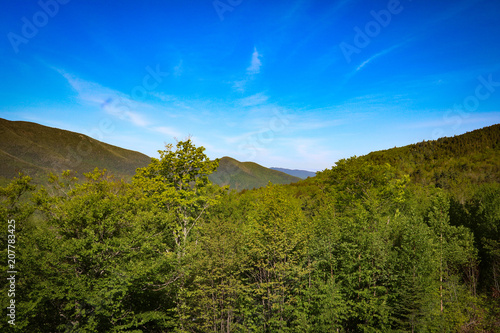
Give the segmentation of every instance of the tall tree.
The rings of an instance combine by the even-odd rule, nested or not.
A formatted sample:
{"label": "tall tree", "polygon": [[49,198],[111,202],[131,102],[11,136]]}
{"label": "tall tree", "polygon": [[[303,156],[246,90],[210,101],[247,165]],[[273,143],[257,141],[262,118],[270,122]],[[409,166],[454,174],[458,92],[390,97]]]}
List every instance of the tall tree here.
{"label": "tall tree", "polygon": [[205,147],[196,147],[189,138],[185,141],[179,141],[175,147],[171,144],[166,145],[166,149],[159,151],[160,159],[152,158],[150,163],[147,167],[138,169],[136,174],[133,178],[133,186],[143,192],[144,197],[153,202],[154,206],[170,216],[168,227],[171,231],[176,245],[174,250],[177,254],[177,294],[176,298],[177,302],[176,313],[181,331],[185,330],[185,324],[190,321],[189,314],[190,312],[185,301],[187,294],[186,285],[188,281],[188,263],[187,250],[192,234],[206,210],[217,202],[221,194],[221,188],[212,185],[207,176],[217,169],[219,160],[210,160],[204,153]]}
{"label": "tall tree", "polygon": [[283,187],[270,185],[261,190],[253,202],[247,216],[248,226],[246,230],[248,242],[249,255],[252,267],[250,273],[251,287],[256,302],[254,310],[255,329],[267,331],[276,331],[288,329],[292,327],[305,329],[303,319],[303,309],[301,300],[307,287],[307,279],[310,267],[306,260],[307,246],[312,229],[308,222],[304,217],[297,200],[287,195]]}
{"label": "tall tree", "polygon": [[158,207],[173,214],[175,221],[172,230],[179,256],[184,256],[189,235],[207,208],[216,203],[220,195],[211,185],[208,176],[218,168],[219,159],[211,161],[204,153],[205,147],[195,147],[193,142],[189,139],[177,143],[175,151],[172,144],[167,144],[165,150],[158,151],[161,159],[153,158],[147,167],[137,169],[137,172],[133,179],[133,184],[143,190],[146,197],[151,198]]}

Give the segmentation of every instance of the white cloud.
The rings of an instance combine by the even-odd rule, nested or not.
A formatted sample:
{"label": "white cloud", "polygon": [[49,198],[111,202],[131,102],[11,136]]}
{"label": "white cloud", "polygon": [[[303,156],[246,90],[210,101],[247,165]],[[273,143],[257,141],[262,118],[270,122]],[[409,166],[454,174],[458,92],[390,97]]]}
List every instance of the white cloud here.
{"label": "white cloud", "polygon": [[392,46],[370,57],[370,58],[366,60],[357,67],[355,71],[356,72],[360,70],[368,64],[377,58],[387,54],[398,48],[402,47],[404,44],[408,43],[411,39],[398,44]]}
{"label": "white cloud", "polygon": [[78,95],[78,99],[85,104],[97,107],[99,107],[107,113],[118,118],[129,122],[140,127],[147,127],[150,123],[143,114],[137,111],[137,109],[150,109],[154,108],[150,105],[138,102],[133,100],[126,95],[115,90],[102,86],[97,83],[86,81],[66,72],[56,69],[68,82]]}
{"label": "white cloud", "polygon": [[249,142],[252,138],[257,136],[257,135],[263,131],[260,130],[253,130],[255,131],[250,131],[240,134],[230,136],[228,135],[222,135],[218,137],[223,140],[225,143],[230,144]]}
{"label": "white cloud", "polygon": [[171,117],[175,118],[179,116],[178,113],[179,109],[187,110],[190,111],[194,110],[194,108],[186,103],[184,101],[173,95],[169,95],[159,92],[150,92],[149,94],[154,97],[158,98],[162,103],[162,106],[166,107],[175,108],[174,112],[168,115]]}
{"label": "white cloud", "polygon": [[170,127],[164,126],[158,126],[160,127],[155,127],[153,128],[155,131],[170,137],[175,138],[181,138],[182,134],[178,131]]}
{"label": "white cloud", "polygon": [[297,122],[293,122],[290,126],[290,129],[294,131],[306,131],[322,129],[332,127],[338,126],[343,124],[347,121],[344,120],[339,119],[335,120],[310,120],[312,121],[305,120]]}
{"label": "white cloud", "polygon": [[259,53],[255,47],[253,52],[250,66],[247,69],[247,73],[251,75],[260,73],[260,69],[262,65],[260,58],[263,56],[260,54]]}
{"label": "white cloud", "polygon": [[256,106],[261,105],[267,102],[268,100],[268,96],[267,96],[263,93],[258,93],[253,95],[237,100],[236,104],[243,107]]}
{"label": "white cloud", "polygon": [[243,93],[245,91],[245,87],[247,83],[247,82],[246,78],[245,80],[240,80],[233,82],[233,87],[235,90]]}
{"label": "white cloud", "polygon": [[250,64],[247,68],[245,77],[238,80],[232,82],[233,84],[233,89],[241,93],[245,92],[247,84],[253,80],[255,75],[260,73],[260,71],[262,64],[261,60],[262,56],[258,51],[255,46],[253,51]]}
{"label": "white cloud", "polygon": [[124,114],[127,120],[133,123],[134,125],[142,127],[145,127],[149,125],[149,121],[146,120],[144,116],[138,113],[134,112],[126,111]]}
{"label": "white cloud", "polygon": [[174,67],[173,72],[174,76],[176,76],[177,77],[182,75],[183,71],[183,60],[181,59],[178,64]]}

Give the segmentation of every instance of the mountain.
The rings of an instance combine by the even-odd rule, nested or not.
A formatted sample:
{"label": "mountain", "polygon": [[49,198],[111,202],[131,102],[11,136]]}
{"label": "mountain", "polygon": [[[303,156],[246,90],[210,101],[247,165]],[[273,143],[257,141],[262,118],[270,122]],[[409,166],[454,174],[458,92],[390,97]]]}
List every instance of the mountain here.
{"label": "mountain", "polygon": [[[104,143],[82,134],[23,121],[10,121],[0,118],[0,185],[6,183],[21,171],[30,176],[38,183],[44,182],[48,173],[60,173],[65,170],[75,170],[79,175],[91,171],[96,167],[107,170],[116,177],[130,180],[135,173],[136,169],[148,165],[151,159],[142,153],[125,149]],[[227,185],[236,190],[256,188],[267,185],[269,181],[276,184],[287,184],[298,181],[301,179],[278,171],[272,170],[251,162],[240,162],[229,157],[225,157],[220,160],[219,169],[209,177],[213,183],[223,186]]]}
{"label": "mountain", "polygon": [[271,167],[270,169],[286,173],[287,174],[303,179],[305,179],[309,177],[313,177],[317,174],[315,172],[307,171],[306,170],[290,169],[283,168]]}
{"label": "mountain", "polygon": [[[150,161],[150,157],[138,152],[121,148],[101,142],[82,134],[22,121],[10,121],[0,118],[0,184],[4,184],[21,171],[31,176],[35,182],[43,182],[49,172],[58,173],[68,169],[76,171],[80,175],[85,172],[92,171],[95,167],[104,168],[117,177],[130,180],[137,168],[146,166]],[[500,182],[500,123],[457,136],[441,138],[433,141],[426,141],[402,147],[373,152],[357,159],[359,163],[368,162],[379,164],[389,163],[402,173],[409,174],[414,183],[431,184],[445,188],[456,187],[457,184],[476,184],[492,182]],[[276,184],[287,184],[299,181],[305,174],[301,173],[289,174],[298,170],[270,169],[251,162],[240,162],[229,157],[222,157],[217,171],[209,177],[211,181],[221,186],[227,185],[236,190],[257,188],[267,185],[269,181]],[[321,178],[321,172],[317,175]]]}
{"label": "mountain", "polygon": [[[500,123],[453,137],[444,137],[437,140],[427,141],[391,149],[373,152],[350,161],[352,169],[365,163],[372,163],[378,165],[389,164],[402,174],[408,174],[413,183],[423,185],[432,185],[446,189],[452,189],[457,192],[463,191],[469,185],[500,182]],[[319,182],[328,175],[328,171],[318,173],[316,178]]]}
{"label": "mountain", "polygon": [[459,183],[466,183],[475,184],[500,182],[500,124],[490,126],[452,137],[444,137],[437,140],[421,142],[398,148],[375,152],[366,155],[365,159],[378,163],[388,163],[405,173],[409,174],[415,183],[432,184],[442,188],[454,187]]}
{"label": "mountain", "polygon": [[146,166],[150,161],[150,157],[138,152],[121,148],[104,143],[82,134],[45,126],[31,122],[17,121],[10,121],[0,118],[0,157],[2,161],[0,168],[0,177],[11,179],[21,171],[30,176],[36,181],[44,179],[49,172],[59,173],[65,170],[74,170],[80,175],[85,172],[92,171],[95,167],[104,168],[117,177],[129,180],[137,168]]}
{"label": "mountain", "polygon": [[292,176],[283,172],[267,168],[252,162],[241,162],[229,157],[224,157],[220,159],[219,166],[216,172],[209,176],[209,179],[213,182],[222,186],[226,185],[230,185],[230,188],[239,190],[256,188],[266,186],[270,181],[274,184],[288,184],[302,180],[300,178]]}

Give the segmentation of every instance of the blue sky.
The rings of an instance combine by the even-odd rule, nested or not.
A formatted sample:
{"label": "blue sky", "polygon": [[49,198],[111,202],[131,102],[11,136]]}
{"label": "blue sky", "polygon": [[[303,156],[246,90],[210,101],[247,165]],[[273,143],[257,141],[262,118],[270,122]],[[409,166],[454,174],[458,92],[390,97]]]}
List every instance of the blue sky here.
{"label": "blue sky", "polygon": [[500,2],[496,0],[428,1],[419,0],[383,1],[348,0],[332,1],[259,1],[246,0],[136,1],[52,0],[30,1],[5,1],[0,12],[0,117],[12,120],[24,120],[83,133],[108,143],[154,156],[164,145],[191,136],[196,145],[203,145],[210,158],[230,156],[241,161],[253,161],[268,167],[298,168],[315,171],[331,167],[339,159],[446,136],[452,136],[500,122]]}

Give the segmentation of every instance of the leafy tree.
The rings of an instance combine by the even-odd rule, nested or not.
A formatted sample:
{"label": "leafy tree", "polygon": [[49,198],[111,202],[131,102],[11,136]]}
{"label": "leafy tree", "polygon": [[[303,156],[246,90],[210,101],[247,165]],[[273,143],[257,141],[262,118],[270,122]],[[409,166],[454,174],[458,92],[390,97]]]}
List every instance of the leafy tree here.
{"label": "leafy tree", "polygon": [[250,261],[252,268],[249,273],[250,285],[254,299],[253,317],[254,329],[266,331],[274,331],[285,330],[306,325],[300,320],[303,316],[302,312],[303,292],[307,286],[306,281],[310,270],[306,259],[307,246],[311,231],[311,227],[305,219],[297,201],[287,195],[282,191],[282,187],[269,185],[260,192],[253,202],[247,216],[248,228],[245,229]]}
{"label": "leafy tree", "polygon": [[463,284],[462,270],[464,266],[473,265],[476,260],[476,250],[473,244],[473,237],[471,231],[461,225],[457,227],[450,225],[449,214],[449,197],[445,192],[437,190],[432,197],[431,203],[427,217],[427,222],[434,235],[434,240],[435,258],[438,269],[437,273],[439,280],[439,292],[435,291],[436,301],[439,300],[439,306],[435,306],[432,320],[427,323],[428,326],[441,331],[455,331],[470,321],[472,311],[474,304],[470,292]]}
{"label": "leafy tree", "polygon": [[154,206],[170,216],[168,228],[172,233],[175,244],[174,250],[177,254],[177,276],[173,279],[177,282],[176,309],[176,314],[179,320],[179,326],[181,331],[185,329],[185,325],[190,322],[189,315],[190,311],[186,303],[187,292],[186,288],[189,272],[187,271],[189,258],[186,253],[192,232],[199,223],[203,215],[209,207],[216,204],[221,195],[221,189],[212,185],[207,176],[215,171],[218,165],[218,160],[211,161],[204,153],[204,147],[197,147],[189,140],[177,142],[175,151],[170,143],[166,146],[166,150],[160,151],[160,159],[152,158],[151,162],[147,167],[138,169],[132,183],[135,188],[142,192],[144,197],[151,201]]}
{"label": "leafy tree", "polygon": [[217,169],[218,160],[210,161],[204,153],[204,147],[195,147],[190,140],[178,142],[174,151],[172,144],[166,145],[166,150],[160,151],[160,159],[152,158],[151,162],[147,167],[137,169],[137,173],[133,179],[133,184],[143,190],[145,196],[152,199],[155,205],[166,211],[171,212],[175,217],[175,224],[171,227],[179,255],[183,257],[190,233],[206,209],[217,202],[220,195],[211,185],[208,176]]}
{"label": "leafy tree", "polygon": [[[0,330],[5,331],[23,332],[27,324],[27,318],[24,317],[24,313],[29,306],[31,300],[23,293],[29,284],[26,283],[26,273],[23,267],[24,258],[31,255],[31,253],[26,245],[33,228],[33,218],[34,206],[30,201],[35,187],[31,182],[31,177],[20,174],[8,184],[4,187],[0,187],[0,218],[2,229],[0,233],[0,253],[2,257],[0,268],[3,272],[0,287],[0,304],[4,310],[3,314],[4,318],[0,323]],[[11,305],[10,300],[15,300],[16,312],[16,317],[12,318],[5,316],[5,309]],[[15,285],[15,290],[11,291],[10,284],[6,271],[17,271]],[[15,327],[8,323],[10,319],[15,319]],[[13,265],[14,269],[8,266]]]}
{"label": "leafy tree", "polygon": [[[451,202],[450,217],[452,224],[458,227],[463,225],[473,231],[475,244],[477,248],[479,259],[479,263],[474,265],[467,265],[463,267],[464,278],[474,296],[483,294],[485,298],[486,309],[487,313],[485,316],[484,325],[489,326],[498,326],[498,319],[500,315],[500,268],[500,184],[485,184],[476,188],[468,197],[461,201],[456,198]],[[476,322],[480,322],[482,315],[478,315]],[[493,331],[493,328],[488,329]]]}
{"label": "leafy tree", "polygon": [[199,234],[196,242],[191,243],[193,254],[190,259],[193,275],[193,283],[188,287],[187,298],[192,320],[189,324],[189,331],[235,332],[244,330],[247,324],[247,317],[251,317],[249,311],[252,302],[247,275],[250,269],[245,237],[241,231],[245,222],[238,218],[238,209],[236,195],[224,196],[220,205],[211,209],[210,218],[199,227]]}
{"label": "leafy tree", "polygon": [[[27,246],[33,254],[24,258],[24,266],[30,287],[27,291],[32,306],[24,315],[32,318],[27,328],[46,331],[83,331],[92,332],[134,330],[141,327],[159,331],[168,319],[167,311],[158,310],[167,307],[171,302],[166,294],[158,291],[158,286],[165,284],[174,262],[171,250],[161,237],[156,237],[161,230],[162,223],[154,220],[154,215],[139,213],[129,199],[128,185],[111,180],[104,171],[97,170],[86,175],[87,181],[76,184],[73,189],[57,197],[47,196],[47,191],[42,190],[35,200],[46,217],[45,222],[38,225]],[[145,216],[152,219],[145,222]]]}

